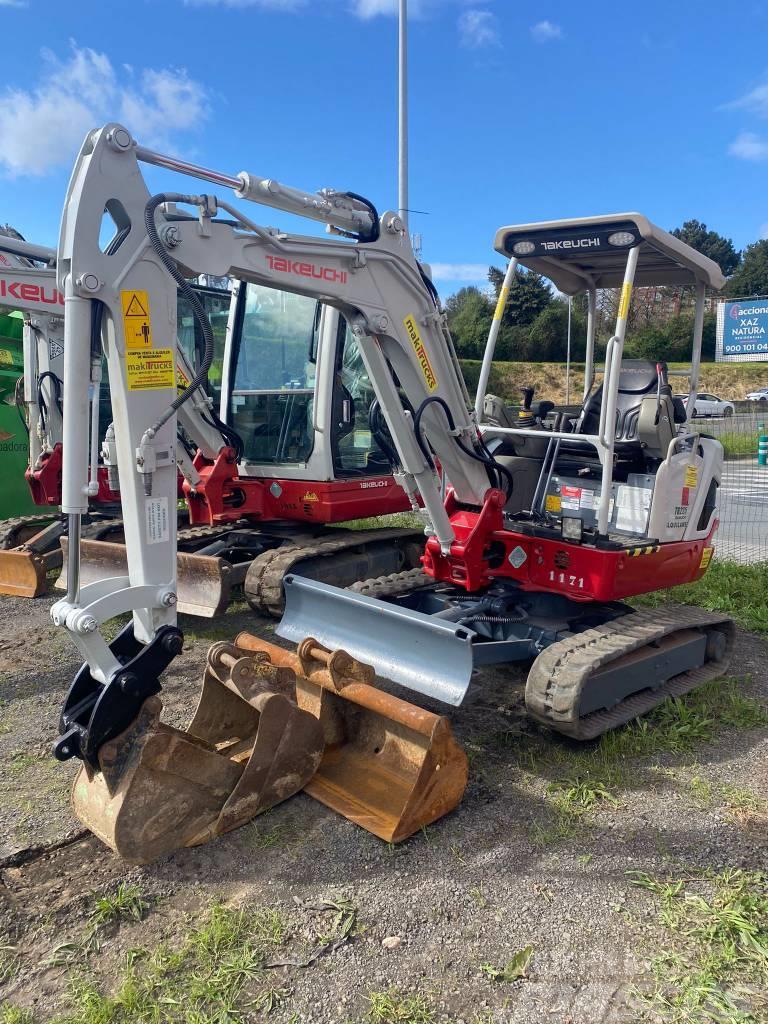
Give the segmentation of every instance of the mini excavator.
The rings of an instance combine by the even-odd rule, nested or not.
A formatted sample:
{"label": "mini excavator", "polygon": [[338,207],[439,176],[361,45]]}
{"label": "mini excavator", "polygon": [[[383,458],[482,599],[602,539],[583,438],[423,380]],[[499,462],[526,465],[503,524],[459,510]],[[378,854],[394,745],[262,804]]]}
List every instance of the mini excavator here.
{"label": "mini excavator", "polygon": [[[546,404],[526,401],[519,417],[484,392],[493,356],[493,333],[486,353],[477,409],[472,408],[434,288],[414,257],[404,223],[357,194],[327,189],[313,195],[245,172],[232,177],[143,148],[122,125],[111,124],[88,135],[72,175],[62,222],[57,265],[65,304],[63,511],[69,516],[68,592],[51,610],[85,659],[64,703],[55,755],[83,761],[74,789],[75,813],[124,857],[137,862],[220,835],[301,789],[383,838],[396,842],[457,806],[467,780],[467,762],[445,718],[394,697],[374,685],[378,674],[452,706],[461,703],[476,667],[533,659],[525,698],[530,715],[568,736],[590,739],[725,671],[734,637],[730,619],[698,610],[633,612],[623,599],[702,576],[712,557],[723,453],[720,443],[693,430],[672,396],[665,365],[621,361],[633,284],[694,283],[698,300],[690,388],[695,395],[706,288],[723,284],[718,267],[636,213],[503,228],[495,243],[512,261],[548,273],[568,295],[586,289],[590,308],[588,380],[582,412],[548,423]],[[296,644],[295,652],[244,634],[210,648],[200,704],[187,731],[161,722],[160,677],[184,645],[176,620],[176,417],[203,382],[213,356],[212,331],[198,311],[206,344],[201,366],[183,394],[176,393],[174,363],[176,290],[200,272],[226,276],[312,298],[340,310],[355,340],[382,419],[373,428],[390,448],[397,482],[429,522],[421,569],[383,575],[346,590],[290,572],[285,578],[286,610],[277,633]],[[86,510],[90,435],[86,397],[98,337],[108,363],[129,572],[80,585],[78,527]],[[222,197],[192,192],[148,192],[142,163],[232,189],[239,198],[324,223],[334,238],[305,237],[262,226]],[[621,287],[617,326],[607,350],[602,384],[594,386],[595,290]],[[130,611],[133,620],[109,643],[100,631],[103,622]],[[98,242],[105,210],[121,236],[104,251]],[[125,313],[136,298],[145,312],[139,330]]]}

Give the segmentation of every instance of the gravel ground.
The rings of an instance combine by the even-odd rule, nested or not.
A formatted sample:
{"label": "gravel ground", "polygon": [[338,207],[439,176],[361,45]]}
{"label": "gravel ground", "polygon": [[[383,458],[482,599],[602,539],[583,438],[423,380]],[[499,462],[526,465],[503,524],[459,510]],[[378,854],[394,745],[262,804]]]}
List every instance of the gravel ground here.
{"label": "gravel ground", "polygon": [[[626,872],[639,869],[655,875],[706,866],[765,868],[767,832],[761,815],[727,816],[716,806],[700,806],[685,783],[692,773],[714,784],[746,785],[756,797],[768,799],[768,741],[763,730],[725,730],[687,756],[661,755],[637,761],[616,805],[604,802],[560,840],[546,831],[553,813],[547,787],[558,772],[546,758],[520,755],[540,748],[538,729],[526,721],[522,709],[523,671],[487,671],[474,683],[463,709],[451,713],[455,731],[471,755],[471,782],[458,811],[394,849],[302,795],[211,845],[179,852],[149,867],[128,869],[71,818],[67,795],[76,766],[56,764],[49,755],[60,705],[77,662],[65,639],[48,624],[49,599],[31,602],[2,597],[0,613],[0,943],[14,946],[18,957],[0,989],[0,998],[31,1009],[40,1023],[66,1009],[66,969],[43,963],[60,944],[82,939],[94,898],[123,879],[136,883],[153,906],[145,921],[123,925],[103,944],[96,967],[106,986],[126,949],[180,936],[219,899],[279,909],[290,923],[293,947],[308,943],[328,915],[311,908],[321,900],[347,900],[357,908],[358,934],[308,967],[277,968],[272,984],[285,990],[285,999],[268,1017],[278,1023],[342,1024],[365,1020],[369,993],[394,988],[427,996],[440,1020],[455,1022],[589,1024],[635,1020],[630,990],[648,979],[645,958],[660,938],[649,916],[647,895],[629,885]],[[195,705],[207,643],[245,628],[271,636],[271,624],[236,609],[219,623],[182,622],[190,640],[162,694],[169,720],[181,724]],[[742,632],[734,668],[748,694],[768,700],[767,643]],[[513,984],[489,979],[481,964],[501,966],[528,944],[534,948],[527,977]],[[566,762],[575,747],[553,736]]]}

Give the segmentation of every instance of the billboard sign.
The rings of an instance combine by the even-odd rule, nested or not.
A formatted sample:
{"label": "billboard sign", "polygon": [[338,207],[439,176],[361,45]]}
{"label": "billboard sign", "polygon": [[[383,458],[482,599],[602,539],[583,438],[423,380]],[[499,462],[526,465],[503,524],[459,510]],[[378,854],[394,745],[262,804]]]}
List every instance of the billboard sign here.
{"label": "billboard sign", "polygon": [[719,304],[717,316],[717,343],[716,358],[717,362],[742,361],[768,361],[768,298],[726,301]]}

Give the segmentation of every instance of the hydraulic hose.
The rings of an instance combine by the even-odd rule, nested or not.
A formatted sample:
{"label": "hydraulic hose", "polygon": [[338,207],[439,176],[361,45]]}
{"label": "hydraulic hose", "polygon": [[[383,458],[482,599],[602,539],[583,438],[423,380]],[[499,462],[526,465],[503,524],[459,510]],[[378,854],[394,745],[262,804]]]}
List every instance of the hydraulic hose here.
{"label": "hydraulic hose", "polygon": [[145,230],[153,250],[180,290],[189,303],[198,322],[204,339],[204,350],[202,363],[188,386],[172,403],[150,430],[151,435],[156,433],[192,395],[197,388],[207,389],[208,373],[213,361],[214,353],[214,343],[213,332],[201,301],[179,270],[175,262],[162,243],[155,224],[155,212],[159,206],[165,203],[181,203],[197,205],[200,197],[174,193],[160,193],[151,197],[146,205],[144,213]]}

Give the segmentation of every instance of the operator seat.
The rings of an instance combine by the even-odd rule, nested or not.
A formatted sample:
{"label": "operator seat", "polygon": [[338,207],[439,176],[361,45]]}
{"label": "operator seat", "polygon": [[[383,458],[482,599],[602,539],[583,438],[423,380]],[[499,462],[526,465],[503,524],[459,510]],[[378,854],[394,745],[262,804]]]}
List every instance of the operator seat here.
{"label": "operator seat", "polygon": [[[686,422],[686,409],[680,399],[674,399],[668,380],[666,363],[641,360],[624,360],[620,371],[615,424],[615,449],[617,453],[629,454],[639,449],[656,458],[665,458],[669,444],[676,433],[676,424]],[[600,416],[604,395],[604,386],[602,383],[587,399],[576,425],[575,433],[596,435],[599,431]],[[569,440],[563,446],[567,448],[572,444]]]}

